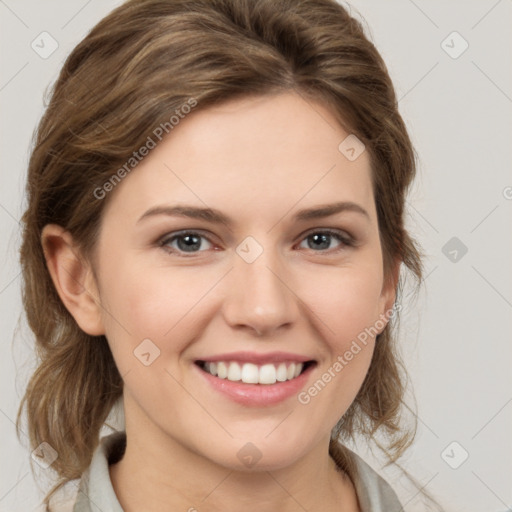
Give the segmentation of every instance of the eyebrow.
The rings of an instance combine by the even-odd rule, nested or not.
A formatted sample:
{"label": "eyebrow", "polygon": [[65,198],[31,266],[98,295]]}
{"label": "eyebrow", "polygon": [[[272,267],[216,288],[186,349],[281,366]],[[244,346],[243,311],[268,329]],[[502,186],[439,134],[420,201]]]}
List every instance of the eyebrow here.
{"label": "eyebrow", "polygon": [[[233,224],[233,220],[218,210],[210,208],[201,208],[187,205],[175,206],[160,205],[149,209],[138,219],[137,224],[146,218],[159,215],[174,216],[198,219],[213,223],[225,224],[230,228]],[[356,203],[347,201],[322,205],[298,211],[293,217],[295,221],[302,221],[325,218],[346,211],[360,214],[370,219],[370,215],[363,207]]]}

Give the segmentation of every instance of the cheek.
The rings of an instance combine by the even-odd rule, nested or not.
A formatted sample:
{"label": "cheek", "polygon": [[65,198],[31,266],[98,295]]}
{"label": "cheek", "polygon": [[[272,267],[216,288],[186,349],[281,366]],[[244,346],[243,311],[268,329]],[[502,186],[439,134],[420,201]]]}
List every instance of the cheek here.
{"label": "cheek", "polygon": [[349,408],[361,387],[369,369],[374,349],[374,336],[367,332],[379,317],[382,278],[378,261],[366,265],[324,268],[307,273],[302,273],[298,295],[304,303],[313,331],[313,338],[317,340],[319,363],[307,384],[297,395],[297,408],[294,417],[296,425],[294,429],[285,424],[273,434],[271,441],[273,445],[269,450],[279,446],[299,445],[304,442],[304,432],[311,432],[318,436],[327,435]]}
{"label": "cheek", "polygon": [[370,265],[356,269],[352,268],[336,269],[335,274],[319,273],[315,280],[315,286],[304,291],[316,319],[316,328],[323,333],[322,337],[327,350],[326,357],[322,360],[316,380],[299,398],[300,403],[309,405],[313,410],[319,411],[329,407],[330,424],[334,425],[351,404],[361,386],[368,371],[373,354],[376,333],[382,329],[382,321],[380,317],[382,278],[378,265]]}
{"label": "cheek", "polygon": [[312,281],[315,285],[305,287],[303,293],[307,299],[307,303],[314,312],[319,324],[323,326],[322,330],[333,349],[345,351],[347,343],[351,340],[356,339],[359,334],[376,323],[379,317],[382,303],[381,295],[382,283],[382,276],[377,266],[367,266],[356,269],[352,268],[337,269],[332,273],[326,272],[318,273]]}
{"label": "cheek", "polygon": [[[181,352],[194,336],[192,329],[199,329],[201,320],[197,315],[202,298],[206,296],[219,277],[200,272],[197,268],[182,268],[177,271],[157,267],[148,269],[137,266],[137,261],[125,259],[122,264],[111,268],[110,273],[105,273],[104,286],[105,293],[102,297],[106,312],[105,319],[107,337],[111,343],[115,357],[126,357],[132,354],[134,349],[145,339],[151,339],[161,351]],[[189,333],[183,337],[184,328]],[[193,327],[189,320],[194,318]]]}

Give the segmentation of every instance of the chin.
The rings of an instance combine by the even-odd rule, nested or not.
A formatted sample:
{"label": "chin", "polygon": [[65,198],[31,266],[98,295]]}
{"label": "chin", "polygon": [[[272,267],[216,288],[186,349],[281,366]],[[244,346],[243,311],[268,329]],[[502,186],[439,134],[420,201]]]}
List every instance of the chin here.
{"label": "chin", "polygon": [[[304,439],[299,440],[293,436],[289,436],[287,441],[283,443],[282,436],[278,436],[274,439],[260,435],[246,440],[238,438],[230,440],[222,445],[216,444],[215,448],[221,448],[212,452],[210,444],[208,452],[203,452],[203,456],[209,459],[214,463],[224,467],[229,470],[245,472],[272,471],[280,470],[291,466],[308,452],[308,444],[305,444]],[[314,443],[311,443],[311,451]]]}

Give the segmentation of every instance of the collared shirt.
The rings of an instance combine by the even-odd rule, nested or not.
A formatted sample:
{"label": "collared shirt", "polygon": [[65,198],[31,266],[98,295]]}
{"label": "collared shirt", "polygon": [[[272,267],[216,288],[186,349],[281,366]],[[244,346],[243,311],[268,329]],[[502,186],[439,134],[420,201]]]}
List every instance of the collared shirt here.
{"label": "collared shirt", "polygon": [[[49,512],[123,512],[112,485],[109,472],[109,464],[115,463],[122,458],[126,444],[126,435],[124,431],[119,431],[102,438],[93,455],[90,466],[82,475],[77,493],[67,502],[51,503]],[[350,455],[353,459],[357,467],[358,478],[354,481],[354,485],[360,506],[361,512],[402,512],[403,508],[396,494],[388,483],[359,456],[355,453],[349,450]]]}

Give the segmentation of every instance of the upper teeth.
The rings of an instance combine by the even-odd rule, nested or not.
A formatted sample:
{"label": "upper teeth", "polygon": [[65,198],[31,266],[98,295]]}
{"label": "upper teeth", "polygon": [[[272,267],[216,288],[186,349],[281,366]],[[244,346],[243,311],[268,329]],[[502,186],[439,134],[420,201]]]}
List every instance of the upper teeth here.
{"label": "upper teeth", "polygon": [[303,368],[303,363],[281,363],[277,365],[271,364],[265,364],[261,366],[251,363],[245,363],[241,365],[236,362],[226,362],[221,361],[217,362],[205,362],[204,369],[212,375],[217,376],[222,379],[227,379],[231,381],[241,381],[248,384],[275,384],[276,381],[283,382],[299,376]]}

